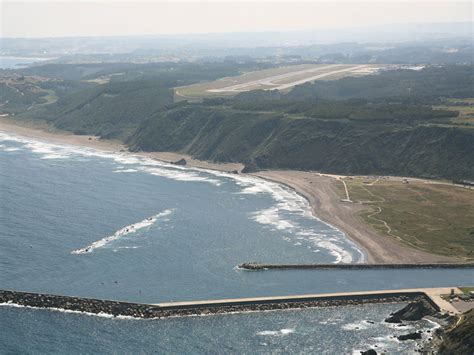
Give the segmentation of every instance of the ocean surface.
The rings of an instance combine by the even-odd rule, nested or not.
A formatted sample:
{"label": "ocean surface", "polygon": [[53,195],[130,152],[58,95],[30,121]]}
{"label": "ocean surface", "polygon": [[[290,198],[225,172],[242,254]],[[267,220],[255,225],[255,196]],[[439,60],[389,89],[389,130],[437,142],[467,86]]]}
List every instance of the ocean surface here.
{"label": "ocean surface", "polygon": [[[35,140],[0,132],[0,289],[7,289],[142,302],[154,302],[347,291],[474,284],[472,270],[297,270],[254,272],[239,270],[237,265],[243,262],[296,263],[362,262],[365,256],[343,233],[314,217],[306,200],[285,186],[250,177],[169,165],[152,159],[118,152],[108,152]],[[385,325],[350,326],[364,320],[361,316],[381,320],[391,312],[391,304],[353,307],[154,320],[109,319],[93,316],[6,306],[0,307],[0,352],[62,353],[73,348],[80,352],[132,352],[137,345],[143,352],[208,353],[237,352],[306,352],[321,349],[343,349],[349,353],[360,346],[367,337],[397,353],[407,350],[406,345],[389,337],[395,330]],[[342,335],[348,340],[333,348]]]}
{"label": "ocean surface", "polygon": [[[292,310],[195,317],[170,318],[159,320],[117,319],[44,310],[4,307],[0,307],[0,353],[97,354],[134,353],[211,354],[231,354],[235,353],[256,354],[264,353],[279,354],[297,353],[312,354],[360,354],[361,350],[375,349],[379,352],[409,354],[429,339],[431,333],[437,326],[433,323],[425,320],[402,327],[384,322],[384,318],[388,313],[402,308],[405,304],[394,304],[382,305],[373,305],[297,310]],[[418,330],[424,330],[422,341],[398,341],[395,336],[410,333]]]}
{"label": "ocean surface", "polygon": [[17,69],[25,67],[30,65],[31,64],[47,60],[53,59],[55,58],[44,58],[24,57],[2,56],[0,56],[0,69]]}

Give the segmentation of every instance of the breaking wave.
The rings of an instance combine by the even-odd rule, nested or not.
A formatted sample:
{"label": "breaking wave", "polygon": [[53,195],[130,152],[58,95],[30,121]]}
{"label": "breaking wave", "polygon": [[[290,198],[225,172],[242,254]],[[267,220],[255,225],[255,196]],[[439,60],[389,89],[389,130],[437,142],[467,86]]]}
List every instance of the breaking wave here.
{"label": "breaking wave", "polygon": [[262,336],[283,336],[288,335],[295,332],[295,329],[287,328],[289,329],[282,329],[274,331],[272,330],[267,330],[258,332],[255,334]]}
{"label": "breaking wave", "polygon": [[[344,263],[359,262],[363,261],[364,256],[361,250],[356,247],[342,232],[317,218],[312,214],[311,207],[307,199],[288,187],[284,185],[261,179],[250,177],[238,176],[234,177],[239,185],[243,187],[241,194],[270,194],[276,203],[272,207],[253,212],[250,217],[257,222],[268,226],[274,230],[289,235],[282,238],[294,244],[292,245],[305,245],[310,248],[315,252],[325,249],[335,258],[334,263]],[[309,219],[315,221],[319,224],[318,228],[304,226]]]}
{"label": "breaking wave", "polygon": [[169,209],[164,211],[153,216],[147,218],[141,221],[127,226],[117,231],[112,235],[101,239],[83,248],[74,250],[70,254],[83,254],[93,252],[94,250],[102,247],[129,234],[135,233],[139,230],[144,228],[149,227],[155,223],[159,219],[166,216],[170,215],[175,210]]}
{"label": "breaking wave", "polygon": [[74,314],[90,316],[106,318],[113,319],[126,319],[143,320],[140,318],[129,316],[120,315],[116,316],[111,314],[102,312],[96,313],[72,310],[54,307],[42,307],[28,306],[15,303],[11,302],[0,303],[0,308],[1,306],[5,307],[20,308],[35,310],[40,310],[57,311],[55,312]]}
{"label": "breaking wave", "polygon": [[[133,168],[127,168],[117,169],[113,172],[122,173],[145,172],[153,175],[167,178],[179,181],[196,182],[203,182],[218,186],[221,184],[221,180],[212,177],[207,171],[200,169],[192,169],[163,162],[150,158],[128,153],[103,151],[92,148],[70,145],[66,145],[36,140],[0,132],[0,142],[15,142],[20,144],[35,154],[39,155],[41,159],[67,159],[77,157],[93,157],[109,159],[125,166],[133,165]],[[7,151],[5,147],[3,144],[2,150]]]}

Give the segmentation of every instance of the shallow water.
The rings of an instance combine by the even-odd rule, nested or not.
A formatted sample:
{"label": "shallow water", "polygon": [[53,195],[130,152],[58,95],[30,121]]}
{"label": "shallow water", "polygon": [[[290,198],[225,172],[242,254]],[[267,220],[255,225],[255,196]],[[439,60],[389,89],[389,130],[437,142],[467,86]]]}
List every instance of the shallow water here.
{"label": "shallow water", "polygon": [[[314,293],[342,291],[444,286],[474,283],[472,270],[296,270],[253,272],[238,270],[236,265],[250,261],[276,263],[359,262],[364,256],[341,232],[313,217],[306,200],[284,186],[254,178],[168,165],[146,158],[26,139],[0,132],[0,284],[2,289],[8,289],[144,302],[153,302]],[[104,346],[117,339],[117,347],[110,348],[110,352],[129,348],[122,344],[122,335],[127,333],[130,344],[145,341],[148,352],[162,345],[157,339],[168,339],[170,345],[162,350],[181,352],[193,346],[200,352],[232,351],[239,343],[261,352],[293,349],[304,352],[315,346],[314,337],[325,346],[332,341],[332,330],[318,332],[301,313],[272,312],[267,315],[255,314],[174,320],[132,323],[44,311],[0,307],[0,317],[8,338],[19,340],[3,342],[8,348],[36,352],[60,352],[68,339],[75,349],[90,346]],[[291,328],[284,319],[289,313],[294,315],[291,322],[299,329],[313,328],[308,344],[302,341],[276,342],[274,348],[256,344],[271,342],[273,338],[298,339],[298,333],[265,333],[249,337],[245,330],[250,322],[255,332],[272,332]],[[34,332],[27,343],[17,333],[16,328]],[[355,331],[351,348],[366,335]],[[90,340],[83,334],[91,327],[97,329]],[[48,346],[43,338],[45,331],[54,335]],[[358,318],[357,307],[348,312],[347,317]],[[143,331],[144,339],[130,339],[131,335],[138,337]],[[323,319],[326,311],[315,310]],[[219,328],[228,329],[220,335]],[[231,335],[240,334],[236,341]],[[259,339],[269,336],[270,340]]]}

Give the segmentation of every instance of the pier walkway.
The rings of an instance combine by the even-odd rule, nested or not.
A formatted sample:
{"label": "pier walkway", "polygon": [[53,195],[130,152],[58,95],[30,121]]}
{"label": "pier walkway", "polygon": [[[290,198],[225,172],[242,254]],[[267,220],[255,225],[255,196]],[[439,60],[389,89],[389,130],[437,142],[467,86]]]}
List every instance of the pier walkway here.
{"label": "pier walkway", "polygon": [[424,295],[435,304],[440,312],[444,313],[455,314],[460,312],[446,300],[442,299],[441,295],[449,295],[453,289],[455,294],[461,294],[462,292],[458,287],[444,287],[442,288],[425,288],[409,289],[389,290],[367,291],[332,293],[312,294],[289,296],[261,297],[200,301],[178,302],[158,303],[154,305],[164,308],[176,308],[218,306],[266,303],[291,302],[302,302],[310,300],[341,299],[375,299],[381,297],[395,297],[401,295]]}

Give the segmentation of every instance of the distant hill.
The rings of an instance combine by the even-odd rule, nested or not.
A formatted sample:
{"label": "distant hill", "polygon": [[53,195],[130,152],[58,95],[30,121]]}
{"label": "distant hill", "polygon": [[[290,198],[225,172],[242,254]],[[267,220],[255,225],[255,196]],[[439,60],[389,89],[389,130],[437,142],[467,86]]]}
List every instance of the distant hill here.
{"label": "distant hill", "polygon": [[298,100],[307,99],[323,99],[336,100],[354,98],[366,98],[364,99],[403,97],[418,100],[429,98],[450,97],[464,98],[469,97],[474,97],[474,67],[470,65],[452,65],[448,66],[430,66],[422,70],[391,70],[383,72],[378,75],[367,76],[355,78],[349,77],[334,81],[318,81],[298,86],[287,95],[288,99]]}

